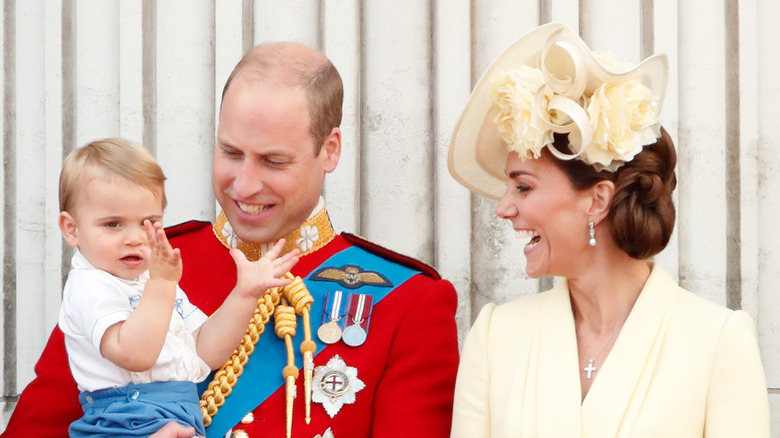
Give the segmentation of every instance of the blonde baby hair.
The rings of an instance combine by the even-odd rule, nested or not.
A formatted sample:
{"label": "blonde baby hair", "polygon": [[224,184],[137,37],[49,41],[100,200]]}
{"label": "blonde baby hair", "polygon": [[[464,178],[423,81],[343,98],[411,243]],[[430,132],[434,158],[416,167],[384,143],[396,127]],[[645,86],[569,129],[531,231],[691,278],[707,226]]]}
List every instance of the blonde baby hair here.
{"label": "blonde baby hair", "polygon": [[97,179],[110,180],[114,178],[121,178],[137,184],[153,191],[159,189],[162,196],[162,205],[164,209],[167,204],[164,188],[164,182],[166,178],[159,165],[149,151],[137,143],[121,138],[106,138],[93,141],[71,152],[64,161],[59,184],[59,195],[60,211],[70,211],[74,206],[76,194],[81,187],[88,182]]}

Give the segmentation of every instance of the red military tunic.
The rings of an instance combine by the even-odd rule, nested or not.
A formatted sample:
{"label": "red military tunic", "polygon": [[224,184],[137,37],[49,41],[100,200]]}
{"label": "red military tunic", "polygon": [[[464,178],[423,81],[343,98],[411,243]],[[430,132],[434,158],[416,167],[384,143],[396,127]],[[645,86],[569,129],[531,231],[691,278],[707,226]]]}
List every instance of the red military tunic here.
{"label": "red military tunic", "polygon": [[[457,337],[454,317],[458,300],[453,287],[428,266],[347,234],[342,234],[302,255],[292,274],[302,277],[319,268],[333,255],[356,246],[390,261],[420,271],[394,289],[373,307],[367,341],[357,348],[338,342],[318,351],[314,359],[314,366],[324,366],[337,354],[348,367],[353,367],[366,387],[355,393],[355,403],[345,404],[332,419],[321,404],[312,402],[310,424],[305,424],[302,393],[303,371],[297,381],[298,395],[294,407],[292,436],[309,438],[324,434],[329,427],[334,438],[355,437],[449,437],[453,392],[458,360]],[[3,437],[66,437],[68,424],[81,416],[76,385],[69,372],[62,333],[56,327],[36,367],[37,378],[24,390]],[[192,302],[208,314],[213,313],[235,285],[235,265],[224,244],[216,238],[211,223],[189,222],[168,230],[173,246],[181,249],[185,268],[180,284]],[[246,421],[233,427],[236,436],[263,437],[285,437],[285,395],[280,368],[268,373],[268,379],[278,379],[280,387],[256,407]],[[284,342],[275,335],[271,322],[261,337],[273,337],[271,348],[285,349]],[[263,360],[263,350],[257,349],[249,360]],[[314,302],[311,312],[322,312],[323,304]],[[238,379],[237,387],[252,384]],[[232,416],[244,417],[244,413],[233,412]],[[360,267],[360,259],[349,262]]]}

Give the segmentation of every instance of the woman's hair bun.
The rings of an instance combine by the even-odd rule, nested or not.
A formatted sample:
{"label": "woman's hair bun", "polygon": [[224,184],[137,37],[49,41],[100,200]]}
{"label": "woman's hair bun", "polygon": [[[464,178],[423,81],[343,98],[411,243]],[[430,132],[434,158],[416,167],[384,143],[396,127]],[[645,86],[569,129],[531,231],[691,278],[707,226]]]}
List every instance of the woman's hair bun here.
{"label": "woman's hair bun", "polygon": [[675,173],[676,155],[673,143],[667,132],[661,128],[661,136],[656,143],[647,146],[629,162],[620,167],[614,175],[615,193],[609,213],[613,237],[617,244],[633,258],[643,259],[653,256],[665,248],[669,241],[673,230],[676,213],[672,198],[672,193],[676,186],[676,177]]}

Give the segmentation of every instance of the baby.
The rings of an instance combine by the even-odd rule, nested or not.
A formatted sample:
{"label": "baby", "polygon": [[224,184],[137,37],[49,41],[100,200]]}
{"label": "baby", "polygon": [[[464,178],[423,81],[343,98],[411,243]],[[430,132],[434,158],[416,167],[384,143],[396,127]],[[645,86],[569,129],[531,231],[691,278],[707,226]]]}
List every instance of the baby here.
{"label": "baby", "polygon": [[199,435],[205,434],[196,385],[224,363],[238,344],[262,294],[269,288],[287,285],[291,280],[280,278],[298,262],[297,250],[279,257],[285,240],[280,240],[266,255],[255,262],[249,262],[239,250],[230,250],[239,271],[237,284],[217,312],[209,317],[192,304],[177,284],[183,274],[180,251],[171,247],[163,230],[162,219],[166,202],[163,172],[149,152],[141,146],[126,140],[113,138],[95,141],[71,153],[65,160],[60,178],[60,205],[59,226],[67,245],[77,248],[64,289],[58,324],[64,334],[71,371],[79,387],[84,416],[69,426],[70,437],[119,436],[148,436],[172,421],[194,428]]}

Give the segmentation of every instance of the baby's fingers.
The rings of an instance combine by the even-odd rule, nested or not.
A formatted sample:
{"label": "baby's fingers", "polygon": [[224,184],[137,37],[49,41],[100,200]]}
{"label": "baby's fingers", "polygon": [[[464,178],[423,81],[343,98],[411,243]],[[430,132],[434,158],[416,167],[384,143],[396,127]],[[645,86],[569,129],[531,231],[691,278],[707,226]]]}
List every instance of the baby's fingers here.
{"label": "baby's fingers", "polygon": [[288,253],[284,257],[277,259],[273,260],[273,275],[277,277],[281,276],[290,271],[299,260],[296,254]]}
{"label": "baby's fingers", "polygon": [[237,267],[243,264],[249,263],[249,262],[244,253],[238,249],[236,248],[230,248],[229,253],[233,259]]}
{"label": "baby's fingers", "polygon": [[181,252],[179,248],[176,248],[171,250],[171,251],[166,257],[170,262],[171,264],[178,265],[181,261]]}
{"label": "baby's fingers", "polygon": [[285,286],[291,283],[292,280],[288,278],[284,277],[274,277],[268,281],[268,288],[281,287]]}
{"label": "baby's fingers", "polygon": [[158,221],[153,224],[153,226],[156,232],[159,243],[169,248],[171,248],[170,244],[165,233],[164,227],[163,227],[162,223]]}
{"label": "baby's fingers", "polygon": [[157,240],[157,234],[151,221],[147,219],[143,221],[143,226],[151,249],[155,249],[158,245]]}
{"label": "baby's fingers", "polygon": [[282,250],[286,242],[285,238],[280,238],[277,242],[268,252],[265,256],[269,259],[274,259],[278,257]]}
{"label": "baby's fingers", "polygon": [[156,247],[161,253],[166,259],[172,255],[174,250],[167,238],[167,236],[161,223],[156,221],[153,225],[155,231],[156,241],[155,239]]}

